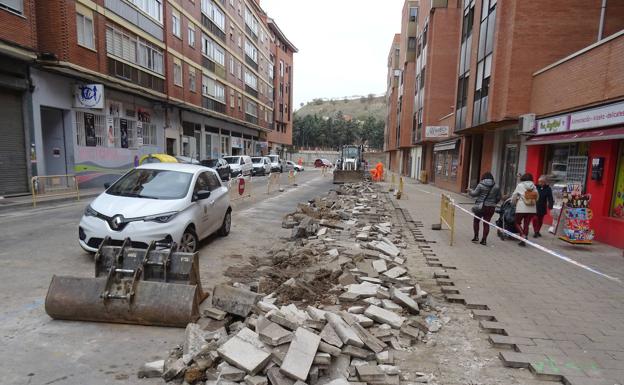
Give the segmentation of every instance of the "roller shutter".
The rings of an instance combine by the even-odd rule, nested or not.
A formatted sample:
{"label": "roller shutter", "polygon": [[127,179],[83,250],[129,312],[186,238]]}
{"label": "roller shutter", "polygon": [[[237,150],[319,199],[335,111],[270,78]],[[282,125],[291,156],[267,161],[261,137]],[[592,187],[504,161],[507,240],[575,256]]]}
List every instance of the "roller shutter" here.
{"label": "roller shutter", "polygon": [[25,150],[25,143],[24,128],[22,112],[22,98],[21,93],[0,88],[0,196],[11,194],[29,192],[28,183],[27,164]]}

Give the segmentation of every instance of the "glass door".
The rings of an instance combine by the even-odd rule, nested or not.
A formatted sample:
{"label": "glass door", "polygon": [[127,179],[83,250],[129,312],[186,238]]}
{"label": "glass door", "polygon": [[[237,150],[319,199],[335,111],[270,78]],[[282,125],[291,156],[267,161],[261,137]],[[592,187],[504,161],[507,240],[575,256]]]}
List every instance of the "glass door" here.
{"label": "glass door", "polygon": [[506,144],[503,157],[503,167],[501,181],[502,194],[505,195],[509,194],[513,192],[515,188],[517,180],[518,166],[518,144]]}

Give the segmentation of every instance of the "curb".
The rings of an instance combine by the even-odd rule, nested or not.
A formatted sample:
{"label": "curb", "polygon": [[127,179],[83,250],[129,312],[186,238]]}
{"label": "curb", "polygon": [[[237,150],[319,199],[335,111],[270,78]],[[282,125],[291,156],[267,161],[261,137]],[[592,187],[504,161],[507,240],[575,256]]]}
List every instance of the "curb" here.
{"label": "curb", "polygon": [[[81,194],[79,201],[74,197],[70,196],[64,197],[60,197],[56,199],[49,199],[37,202],[37,208],[44,207],[51,207],[63,203],[71,201],[78,202],[98,196],[102,192],[95,192],[93,193],[89,193]],[[3,213],[15,210],[33,209],[32,200],[27,202],[19,202],[11,203],[4,205],[0,205],[0,214]]]}

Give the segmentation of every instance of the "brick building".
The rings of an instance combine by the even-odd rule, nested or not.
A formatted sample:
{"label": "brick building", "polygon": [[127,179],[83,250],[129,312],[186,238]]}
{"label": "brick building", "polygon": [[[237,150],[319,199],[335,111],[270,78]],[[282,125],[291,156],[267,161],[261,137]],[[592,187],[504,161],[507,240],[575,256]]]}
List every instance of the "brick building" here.
{"label": "brick building", "polygon": [[[15,177],[26,182],[29,175],[77,174],[82,186],[99,185],[113,179],[133,166],[143,154],[159,152],[199,159],[238,154],[257,154],[268,148],[268,135],[274,128],[274,52],[287,40],[281,30],[278,37],[267,21],[268,17],[256,0],[96,0],[0,0],[0,20],[14,28],[3,28],[0,37],[14,52],[16,44],[21,51],[22,64],[16,67],[28,72],[29,90],[23,93],[32,113],[24,119],[33,121],[30,127],[24,126],[23,146],[35,166],[30,170]],[[0,194],[28,191],[26,183]],[[288,133],[283,132],[282,141],[289,144]],[[288,69],[292,72],[292,48]],[[292,81],[289,77],[288,92],[292,92]],[[283,116],[283,122],[291,122],[290,116]]]}
{"label": "brick building", "polygon": [[387,112],[384,130],[384,151],[388,153],[389,167],[393,170],[397,170],[399,157],[398,146],[398,135],[397,124],[399,116],[398,103],[398,94],[399,80],[401,75],[400,56],[400,34],[395,34],[388,56],[387,88],[386,97]]}

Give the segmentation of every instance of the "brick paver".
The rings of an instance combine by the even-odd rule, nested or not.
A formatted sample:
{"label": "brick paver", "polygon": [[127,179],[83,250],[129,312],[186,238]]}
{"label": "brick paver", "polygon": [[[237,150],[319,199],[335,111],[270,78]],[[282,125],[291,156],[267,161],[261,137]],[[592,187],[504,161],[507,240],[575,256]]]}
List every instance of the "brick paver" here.
{"label": "brick paver", "polygon": [[[515,367],[527,367],[540,379],[561,381],[567,384],[624,384],[624,277],[624,259],[620,250],[596,243],[590,246],[575,246],[566,244],[548,234],[539,240],[540,244],[609,275],[619,278],[621,282],[611,281],[531,247],[520,248],[515,241],[501,241],[492,229],[486,246],[471,243],[472,233],[472,218],[460,211],[456,210],[455,246],[449,246],[449,230],[433,231],[430,224],[439,223],[439,198],[442,191],[433,186],[417,184],[408,180],[404,189],[405,199],[399,201],[400,206],[408,211],[412,220],[423,222],[418,230],[426,240],[437,243],[427,243],[433,255],[428,256],[429,265],[440,266],[441,274],[436,277],[450,300],[463,302],[474,311],[484,329],[492,334],[493,348],[500,349],[502,363]],[[458,204],[468,209],[473,205],[471,198],[451,193]]]}

